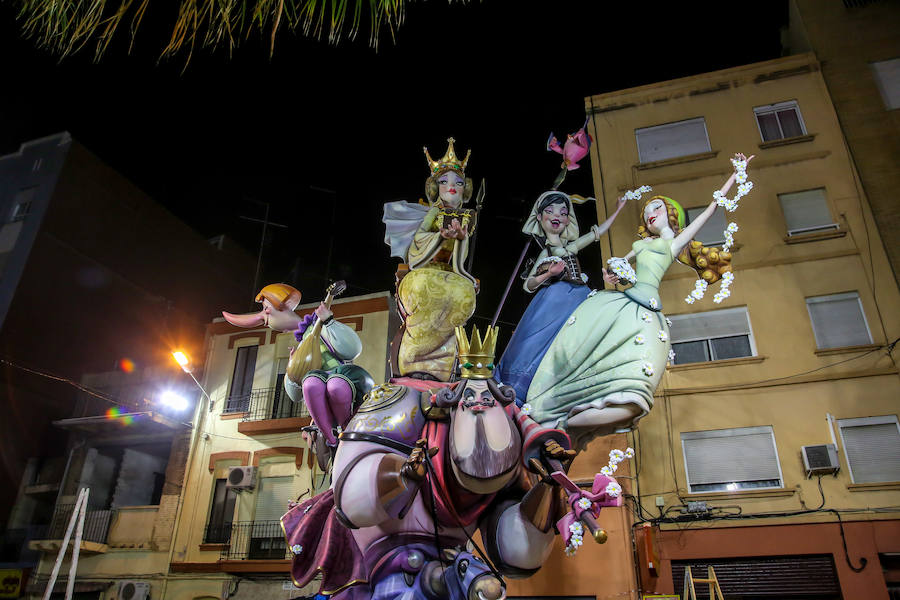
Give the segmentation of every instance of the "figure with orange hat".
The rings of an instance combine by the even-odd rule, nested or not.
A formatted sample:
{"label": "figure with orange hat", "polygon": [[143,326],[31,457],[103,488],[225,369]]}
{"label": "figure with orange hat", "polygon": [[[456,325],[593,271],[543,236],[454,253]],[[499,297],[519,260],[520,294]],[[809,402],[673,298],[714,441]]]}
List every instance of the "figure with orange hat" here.
{"label": "figure with orange hat", "polygon": [[282,332],[292,331],[300,346],[293,351],[284,382],[289,397],[295,402],[304,401],[312,417],[328,446],[335,447],[337,443],[337,434],[355,413],[365,394],[375,385],[371,375],[361,367],[351,363],[362,352],[362,343],[354,329],[336,320],[330,308],[330,300],[345,289],[344,281],[330,285],[326,299],[311,313],[301,318],[295,311],[301,299],[301,292],[287,284],[280,283],[267,285],[257,294],[256,301],[262,303],[262,311],[244,314],[221,313],[228,322],[239,327],[252,328],[263,326]]}

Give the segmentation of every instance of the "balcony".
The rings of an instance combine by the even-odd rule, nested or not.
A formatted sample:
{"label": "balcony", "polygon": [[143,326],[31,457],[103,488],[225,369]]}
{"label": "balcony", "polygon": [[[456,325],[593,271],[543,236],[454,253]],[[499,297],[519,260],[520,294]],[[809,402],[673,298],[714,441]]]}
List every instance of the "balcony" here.
{"label": "balcony", "polygon": [[[80,552],[88,554],[104,553],[108,550],[107,541],[110,523],[116,511],[107,509],[99,510],[89,508],[86,512]],[[70,519],[74,509],[74,504],[65,504],[56,506],[51,522],[43,539],[31,540],[28,545],[29,549],[44,552],[57,552],[60,548]],[[70,544],[74,543],[74,529],[70,540]]]}
{"label": "balcony", "polygon": [[282,387],[255,389],[251,393],[238,396],[231,396],[226,400],[225,413],[242,413],[243,417],[238,426],[238,431],[247,435],[259,435],[297,432],[302,427],[309,424],[310,418],[304,403],[298,403],[292,402]]}
{"label": "balcony", "polygon": [[265,561],[290,559],[291,555],[285,543],[284,533],[280,521],[276,520],[236,522],[217,526],[211,525],[207,527],[206,538],[208,543],[215,540],[222,544],[219,561],[267,560]]}

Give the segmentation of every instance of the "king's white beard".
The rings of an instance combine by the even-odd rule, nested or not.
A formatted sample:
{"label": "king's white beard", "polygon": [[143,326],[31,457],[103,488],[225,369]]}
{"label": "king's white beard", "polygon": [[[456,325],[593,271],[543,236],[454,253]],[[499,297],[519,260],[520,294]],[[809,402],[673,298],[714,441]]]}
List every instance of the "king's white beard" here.
{"label": "king's white beard", "polygon": [[510,473],[517,463],[521,450],[521,440],[518,430],[503,408],[498,405],[479,412],[458,408],[452,413],[450,448],[454,471],[464,479],[463,484],[471,489],[470,480],[478,480],[491,488],[504,485]]}

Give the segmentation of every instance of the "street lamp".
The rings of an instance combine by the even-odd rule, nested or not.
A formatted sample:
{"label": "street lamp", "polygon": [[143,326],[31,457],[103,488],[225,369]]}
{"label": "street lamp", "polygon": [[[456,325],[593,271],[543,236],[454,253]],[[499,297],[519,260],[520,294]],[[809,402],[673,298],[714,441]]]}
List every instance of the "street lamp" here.
{"label": "street lamp", "polygon": [[212,411],[213,407],[213,402],[204,388],[193,374],[193,366],[189,357],[185,352],[178,350],[172,352],[173,359],[179,364],[183,371],[189,375],[206,398],[209,403],[209,410]]}

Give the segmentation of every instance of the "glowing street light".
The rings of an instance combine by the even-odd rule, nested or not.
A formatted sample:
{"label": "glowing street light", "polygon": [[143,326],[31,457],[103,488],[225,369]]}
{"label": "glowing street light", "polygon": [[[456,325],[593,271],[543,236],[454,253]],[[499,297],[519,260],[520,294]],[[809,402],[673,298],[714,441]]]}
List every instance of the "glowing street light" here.
{"label": "glowing street light", "polygon": [[172,352],[173,359],[176,361],[185,373],[189,374],[197,386],[206,398],[209,403],[209,410],[212,411],[213,406],[213,402],[208,394],[192,372],[192,366],[190,358],[182,351],[178,350]]}
{"label": "glowing street light", "polygon": [[180,351],[173,351],[172,354],[173,358],[186,373],[190,373],[192,370],[190,360],[184,352]]}
{"label": "glowing street light", "polygon": [[188,401],[182,396],[171,390],[166,390],[161,394],[160,399],[163,405],[177,412],[183,412],[188,406]]}

